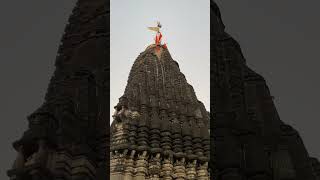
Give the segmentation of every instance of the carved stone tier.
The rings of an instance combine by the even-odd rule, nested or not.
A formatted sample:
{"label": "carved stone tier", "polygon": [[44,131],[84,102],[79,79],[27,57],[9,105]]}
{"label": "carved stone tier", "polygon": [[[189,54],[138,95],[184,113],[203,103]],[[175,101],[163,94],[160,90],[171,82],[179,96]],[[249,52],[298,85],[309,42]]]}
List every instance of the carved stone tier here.
{"label": "carved stone tier", "polygon": [[[115,107],[114,120],[111,126],[111,141],[112,161],[111,179],[125,179],[126,170],[134,173],[129,173],[130,178],[138,180],[143,179],[157,180],[164,179],[170,180],[175,179],[179,180],[186,179],[202,179],[209,178],[208,168],[207,164],[209,160],[210,149],[209,132],[209,118],[208,113],[202,103],[198,101],[192,86],[188,84],[185,77],[180,71],[178,63],[172,59],[168,49],[162,46],[150,45],[145,51],[140,54],[134,63],[130,72],[127,85],[123,96],[119,98],[119,102]],[[122,153],[126,150],[131,151],[135,151],[137,155],[132,158],[127,156],[130,160],[123,170],[119,171],[115,170],[115,166],[120,166],[119,156],[114,152]],[[133,172],[132,169],[132,159],[135,166]],[[187,166],[193,163],[193,167]]]}
{"label": "carved stone tier", "polygon": [[109,11],[105,0],[78,0],[67,25],[63,36],[61,42],[55,64],[56,68],[49,84],[43,105],[28,117],[29,123],[29,128],[18,141],[13,144],[18,153],[12,169],[8,171],[9,178],[20,180],[39,179],[62,179],[66,180],[77,179],[106,179],[108,172],[106,172],[107,167],[106,162],[108,158],[107,151],[107,129],[109,119],[108,102],[108,95],[107,91],[109,84],[107,81],[108,69],[108,58],[107,53],[108,47],[107,28],[108,22],[107,15]]}

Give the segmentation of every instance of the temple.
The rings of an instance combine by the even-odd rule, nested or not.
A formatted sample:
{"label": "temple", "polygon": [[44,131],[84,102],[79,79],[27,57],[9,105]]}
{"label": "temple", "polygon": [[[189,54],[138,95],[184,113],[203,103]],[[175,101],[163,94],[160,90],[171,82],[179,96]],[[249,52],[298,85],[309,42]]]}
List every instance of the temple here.
{"label": "temple", "polygon": [[210,180],[208,164],[210,152],[209,125],[209,115],[204,106],[197,98],[193,88],[187,81],[186,78],[180,71],[178,63],[172,59],[168,49],[159,43],[155,43],[147,47],[137,58],[132,67],[124,94],[119,99],[119,103],[115,105],[114,121],[111,126],[111,158],[110,162],[111,180],[158,180],[162,179],[166,180],[175,179],[180,180],[187,179]]}
{"label": "temple", "polygon": [[57,54],[54,73],[50,81],[43,104],[27,117],[29,125],[23,136],[12,144],[17,154],[12,166],[7,172],[10,180],[175,180],[303,180],[320,180],[320,164],[317,158],[310,157],[298,132],[279,118],[272,96],[264,78],[246,65],[246,60],[237,41],[226,32],[217,3],[211,0],[210,15],[211,86],[210,113],[197,98],[193,88],[180,70],[178,62],[173,60],[166,45],[161,43],[161,35],[157,36],[155,43],[147,47],[137,58],[132,66],[123,96],[119,97],[119,103],[114,106],[113,122],[110,129],[109,94],[109,8],[106,0],[78,0],[67,25]]}
{"label": "temple", "polygon": [[246,60],[237,41],[232,38],[225,30],[219,9],[215,2],[211,0],[210,16],[211,14],[210,23],[211,37],[210,41],[211,51],[211,111],[212,115],[211,140],[211,160],[210,165],[213,169],[212,178],[222,180],[238,180],[242,179],[255,180],[315,180],[319,179],[319,160],[309,157],[308,153],[298,132],[289,125],[281,120],[275,106],[269,89],[264,78],[255,72],[246,65]]}
{"label": "temple", "polygon": [[109,38],[108,33],[109,29],[107,2],[104,0],[79,0],[76,5],[70,18],[64,34],[62,38],[55,64],[56,68],[52,77],[42,106],[29,116],[28,115],[29,128],[23,135],[21,139],[17,140],[13,145],[17,152],[17,156],[11,169],[7,173],[11,180],[89,180],[106,179],[109,173],[107,165],[108,153],[109,148],[107,143],[109,126],[109,84],[108,80],[109,70]]}

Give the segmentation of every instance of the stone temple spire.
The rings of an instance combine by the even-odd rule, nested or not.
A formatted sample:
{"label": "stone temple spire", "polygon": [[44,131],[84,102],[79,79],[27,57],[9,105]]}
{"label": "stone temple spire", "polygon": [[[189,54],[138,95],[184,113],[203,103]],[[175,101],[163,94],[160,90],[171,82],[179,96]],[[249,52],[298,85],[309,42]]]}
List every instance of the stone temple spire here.
{"label": "stone temple spire", "polygon": [[23,134],[22,138],[12,144],[18,153],[12,169],[8,171],[8,175],[11,179],[18,180],[54,180],[59,179],[63,180],[80,179],[92,180],[101,179],[107,179],[108,169],[106,163],[109,154],[106,145],[109,110],[108,109],[108,100],[109,96],[107,92],[109,84],[107,81],[108,67],[108,52],[109,47],[108,30],[109,23],[107,17],[109,11],[105,0],[79,0],[76,5],[70,18],[64,34],[62,38],[55,64],[56,68],[49,85],[43,105],[28,117],[29,125],[29,129]]}
{"label": "stone temple spire", "polygon": [[193,88],[187,81],[185,77],[180,71],[178,63],[173,60],[167,48],[160,45],[153,44],[146,48],[146,50],[140,54],[133,64],[123,96],[119,98],[119,103],[115,105],[115,112],[113,116],[114,120],[111,126],[111,159],[110,163],[111,179],[133,179],[137,180],[144,179],[201,179],[205,180],[209,179],[208,163],[210,151],[209,132],[209,116],[204,106],[197,98]]}
{"label": "stone temple spire", "polygon": [[281,120],[274,103],[269,89],[264,78],[260,75],[249,68],[240,47],[239,43],[226,32],[221,16],[219,8],[215,2],[211,0],[210,17],[210,25],[211,37],[210,41],[211,57],[211,108],[210,112],[214,115],[214,124],[211,128],[211,158],[210,167],[215,171],[211,174],[214,179],[224,180],[237,179],[260,180],[314,180],[319,179],[319,160],[309,157],[308,153],[298,132],[293,128],[285,123]]}

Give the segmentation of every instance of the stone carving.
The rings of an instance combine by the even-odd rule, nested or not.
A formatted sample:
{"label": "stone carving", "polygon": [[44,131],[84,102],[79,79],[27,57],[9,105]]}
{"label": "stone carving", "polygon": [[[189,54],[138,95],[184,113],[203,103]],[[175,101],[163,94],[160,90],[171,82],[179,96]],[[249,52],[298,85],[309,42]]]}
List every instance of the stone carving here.
{"label": "stone carving", "polygon": [[149,171],[149,176],[150,180],[158,180],[160,179],[161,165],[161,155],[162,154],[158,153],[150,159],[149,164],[149,168],[148,173]]}
{"label": "stone carving", "polygon": [[143,153],[142,154],[138,154],[138,158],[136,162],[136,176],[139,177],[146,177],[148,173],[148,162],[147,151],[143,151]]}
{"label": "stone carving", "polygon": [[129,157],[127,157],[125,164],[125,168],[124,175],[125,179],[131,179],[133,177],[134,173],[134,157],[136,152],[135,151],[134,149],[132,152],[131,150],[131,153]]}
{"label": "stone carving", "polygon": [[189,161],[187,165],[186,174],[186,179],[189,180],[195,180],[197,176],[197,169],[196,171],[197,165],[197,160],[192,160],[194,161]]}
{"label": "stone carving", "polygon": [[176,162],[174,164],[174,172],[173,177],[178,180],[184,180],[186,176],[186,174],[185,169],[186,171],[185,164],[185,158],[181,158],[181,160],[177,159],[176,158]]}
{"label": "stone carving", "polygon": [[[297,132],[291,127],[281,121],[276,109],[269,89],[263,77],[250,69],[247,65],[238,42],[225,32],[225,27],[222,20],[219,8],[215,2],[211,0],[210,18],[211,30],[211,75],[212,79],[211,86],[211,108],[212,106],[211,115],[214,119],[210,125],[211,145],[210,161],[211,178],[220,180],[235,179],[265,180],[296,179],[304,179],[315,180],[308,154]],[[202,163],[198,170],[198,179],[207,172],[200,170],[207,165]],[[208,142],[201,141],[205,144]]]}
{"label": "stone carving", "polygon": [[198,178],[196,179],[203,180],[209,180],[208,167],[208,162],[204,162],[206,163],[202,163],[198,168],[197,172]]}
{"label": "stone carving", "polygon": [[116,110],[115,111],[113,115],[111,116],[115,119],[113,120],[119,121],[123,121],[127,119],[131,119],[135,120],[139,118],[140,116],[139,112],[135,111],[133,111],[129,109],[124,106],[122,106],[120,111]]}
{"label": "stone carving", "polygon": [[[111,148],[107,140],[109,133],[109,115],[106,102],[109,83],[107,76],[109,72],[107,51],[109,45],[108,26],[108,9],[104,0],[85,1],[79,0],[70,18],[61,42],[55,64],[56,68],[50,81],[43,105],[28,117],[29,129],[13,145],[18,153],[11,170],[7,172],[10,179],[86,179],[90,180],[105,179],[111,174],[111,179],[139,180],[144,179],[156,180],[165,179],[207,179],[212,178],[221,180],[234,179],[264,180],[293,179],[318,180],[320,176],[320,164],[318,160],[309,156],[297,131],[280,120],[265,80],[247,66],[239,44],[225,31],[220,12],[215,2],[211,1],[211,54],[212,92],[210,118],[202,103],[198,101],[193,89],[179,69],[179,64],[173,60],[167,47],[151,45],[138,56],[132,67],[124,94],[115,108],[114,119],[111,129]],[[106,161],[110,162],[110,173]]]}
{"label": "stone carving", "polygon": [[160,174],[164,180],[169,180],[173,179],[173,161],[171,157],[165,157],[163,160],[162,166],[162,170]]}
{"label": "stone carving", "polygon": [[[202,167],[200,163],[208,162],[210,149],[208,115],[203,104],[198,100],[192,87],[186,80],[184,76],[180,71],[178,63],[173,60],[167,48],[159,47],[160,51],[153,46],[148,46],[146,50],[140,54],[134,63],[130,72],[127,85],[123,96],[119,98],[119,102],[115,107],[114,120],[111,126],[111,151],[117,152],[121,152],[125,149],[135,150],[139,156],[133,158],[135,166],[135,170],[131,177],[138,179],[163,180],[180,179],[197,179],[197,168],[201,166],[200,174],[202,178],[209,177],[209,167]],[[113,168],[111,179],[123,179],[124,175],[127,171],[115,172]],[[190,160],[195,162],[193,167],[187,167]],[[161,56],[157,56],[156,52],[161,52]],[[130,170],[131,164],[126,165]],[[110,154],[116,158],[116,154]],[[112,159],[112,164],[116,162]]]}
{"label": "stone carving", "polygon": [[[100,0],[88,1],[78,0],[67,25],[59,47],[55,65],[55,70],[48,87],[43,105],[28,117],[29,127],[20,139],[13,144],[18,153],[12,169],[7,172],[8,176],[12,179],[85,179],[106,179],[109,173],[105,162],[110,160],[107,154],[107,145],[106,141],[107,135],[106,128],[109,124],[106,102],[101,102],[106,100],[108,96],[107,91],[109,84],[106,80],[108,72],[107,64],[108,58],[106,51],[108,43],[107,32],[107,15],[109,11],[104,0]],[[98,174],[97,169],[104,169],[102,173]]]}

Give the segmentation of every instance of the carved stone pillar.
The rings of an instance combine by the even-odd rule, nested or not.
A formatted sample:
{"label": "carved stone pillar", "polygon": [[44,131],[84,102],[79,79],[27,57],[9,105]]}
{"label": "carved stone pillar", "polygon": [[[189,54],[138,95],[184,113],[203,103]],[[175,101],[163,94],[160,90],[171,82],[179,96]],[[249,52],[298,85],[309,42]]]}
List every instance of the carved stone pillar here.
{"label": "carved stone pillar", "polygon": [[115,125],[115,130],[113,134],[112,140],[111,140],[114,145],[119,145],[123,143],[124,143],[125,139],[123,136],[124,134],[124,123],[122,122],[117,122]]}
{"label": "carved stone pillar", "polygon": [[149,164],[149,180],[160,180],[161,163],[161,157],[160,153],[158,153],[150,159]]}
{"label": "carved stone pillar", "polygon": [[125,167],[126,165],[124,172],[124,180],[131,180],[133,179],[134,169],[134,160],[135,150],[132,150],[130,155],[125,161]]}
{"label": "carved stone pillar", "polygon": [[121,154],[117,151],[116,151],[112,153],[111,157],[112,157],[110,161],[110,179],[113,180],[119,180],[117,179],[121,180],[123,177],[123,173],[119,168],[120,165],[121,167]]}
{"label": "carved stone pillar", "polygon": [[200,180],[209,180],[208,166],[208,162],[204,162],[206,163],[201,163],[199,167],[198,166],[197,175],[198,175],[197,179]]}
{"label": "carved stone pillar", "polygon": [[165,158],[164,158],[162,166],[161,176],[163,177],[163,180],[172,180],[173,168],[172,158],[170,156]]}
{"label": "carved stone pillar", "polygon": [[174,176],[176,180],[184,180],[186,176],[185,160],[185,158],[181,158],[181,160],[178,160],[178,158],[174,164]]}
{"label": "carved stone pillar", "polygon": [[148,167],[147,155],[147,151],[143,151],[143,153],[138,155],[138,158],[136,162],[136,175],[134,179],[135,180],[145,180],[148,172],[147,166]]}
{"label": "carved stone pillar", "polygon": [[196,179],[197,173],[196,168],[197,164],[197,160],[193,160],[193,161],[188,162],[186,166],[187,166],[186,171],[186,179],[188,180],[192,180]]}

